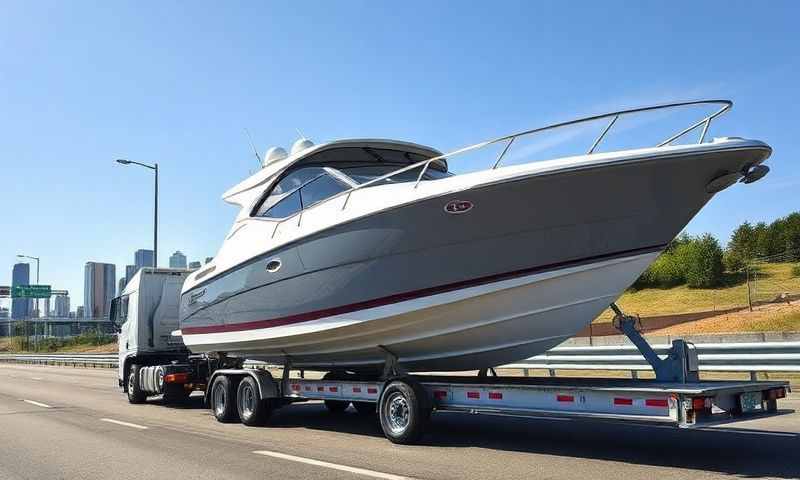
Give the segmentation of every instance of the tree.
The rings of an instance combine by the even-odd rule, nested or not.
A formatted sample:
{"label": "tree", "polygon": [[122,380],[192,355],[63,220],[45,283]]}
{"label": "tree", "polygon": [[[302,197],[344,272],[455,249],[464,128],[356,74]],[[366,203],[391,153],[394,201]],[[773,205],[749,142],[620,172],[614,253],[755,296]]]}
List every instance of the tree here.
{"label": "tree", "polygon": [[723,252],[717,240],[708,233],[699,238],[696,238],[676,251],[685,268],[686,283],[691,288],[711,288],[720,284],[724,270],[723,263]]}

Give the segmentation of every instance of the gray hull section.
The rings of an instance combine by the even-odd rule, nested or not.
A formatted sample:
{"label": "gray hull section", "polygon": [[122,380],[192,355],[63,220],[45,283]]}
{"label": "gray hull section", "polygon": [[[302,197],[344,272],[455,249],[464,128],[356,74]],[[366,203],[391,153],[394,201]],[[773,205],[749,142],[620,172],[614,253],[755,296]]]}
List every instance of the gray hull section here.
{"label": "gray hull section", "polygon": [[[764,148],[749,148],[611,165],[582,170],[519,178],[405,205],[328,229],[262,256],[184,294],[181,303],[181,327],[185,334],[230,331],[289,325],[372,306],[437,293],[437,288],[460,288],[517,272],[544,271],[660,247],[671,241],[712,196],[704,189],[711,179],[761,161],[768,154]],[[574,310],[566,328],[555,328],[556,336],[538,328],[517,332],[519,347],[483,342],[480,336],[472,336],[473,345],[461,345],[451,351],[440,342],[420,339],[416,354],[431,360],[414,363],[420,368],[444,366],[444,362],[466,369],[497,364],[499,358],[510,361],[543,351],[576,333],[614,298],[604,299],[598,303]],[[290,338],[270,344],[230,345],[238,354],[253,358],[275,358],[293,344]],[[474,206],[468,213],[456,215],[445,213],[443,206],[453,200],[469,200]],[[337,352],[334,359],[339,365],[360,364],[367,357],[354,351],[351,363],[346,350]],[[268,262],[279,257],[283,266],[272,274],[265,269]],[[305,352],[306,363],[314,364],[313,348],[294,343]],[[474,351],[467,362],[459,362],[453,352]],[[389,346],[377,335],[373,336],[374,350],[380,352],[378,345]],[[320,364],[332,361],[331,355],[319,351]],[[223,343],[211,348],[231,352]],[[622,288],[630,284],[639,273],[633,273]]]}

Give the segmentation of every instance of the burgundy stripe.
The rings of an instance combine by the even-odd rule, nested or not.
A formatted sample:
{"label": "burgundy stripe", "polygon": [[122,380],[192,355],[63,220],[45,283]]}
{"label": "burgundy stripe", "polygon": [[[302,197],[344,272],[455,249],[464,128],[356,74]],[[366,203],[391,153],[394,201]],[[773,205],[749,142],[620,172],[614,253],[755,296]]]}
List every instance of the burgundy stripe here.
{"label": "burgundy stripe", "polygon": [[556,263],[497,274],[396,294],[351,304],[271,319],[260,320],[230,324],[189,327],[182,328],[182,333],[187,335],[196,334],[228,332],[249,330],[275,327],[314,320],[327,317],[386,305],[423,297],[462,289],[547,271],[602,260],[623,256],[639,254],[663,249],[666,245],[660,245],[588,257],[577,260]]}

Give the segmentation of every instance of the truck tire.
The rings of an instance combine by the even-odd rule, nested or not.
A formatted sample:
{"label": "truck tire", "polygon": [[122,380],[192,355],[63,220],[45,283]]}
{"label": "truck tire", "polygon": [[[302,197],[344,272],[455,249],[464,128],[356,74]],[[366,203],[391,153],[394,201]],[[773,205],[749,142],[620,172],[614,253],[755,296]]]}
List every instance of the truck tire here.
{"label": "truck tire", "polygon": [[235,423],[239,418],[236,406],[236,392],[233,383],[229,377],[225,375],[219,375],[214,380],[211,387],[210,398],[210,404],[212,412],[217,420],[222,423]]}
{"label": "truck tire", "polygon": [[412,444],[419,440],[427,425],[431,411],[423,406],[424,399],[420,396],[424,395],[424,391],[402,380],[394,380],[384,390],[379,401],[378,411],[381,427],[385,435],[392,443],[401,444]]}
{"label": "truck tire", "polygon": [[167,404],[183,404],[187,402],[192,391],[185,389],[183,384],[164,384],[163,402]]}
{"label": "truck tire", "polygon": [[134,404],[140,404],[146,402],[146,393],[140,388],[140,377],[139,375],[140,367],[134,364],[130,366],[128,373],[127,386],[127,395],[129,403]]}
{"label": "truck tire", "polygon": [[271,414],[271,410],[269,401],[260,398],[259,389],[258,385],[255,379],[249,376],[247,376],[241,380],[237,389],[236,404],[238,415],[242,423],[248,426],[263,426]]}

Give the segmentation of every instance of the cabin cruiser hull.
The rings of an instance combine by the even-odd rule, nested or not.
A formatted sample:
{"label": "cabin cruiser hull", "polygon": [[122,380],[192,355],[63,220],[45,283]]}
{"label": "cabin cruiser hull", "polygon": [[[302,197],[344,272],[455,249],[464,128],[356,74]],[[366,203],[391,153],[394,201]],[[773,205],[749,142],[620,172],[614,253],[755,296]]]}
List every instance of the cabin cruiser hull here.
{"label": "cabin cruiser hull", "polygon": [[185,291],[181,303],[181,327],[184,343],[194,352],[224,352],[229,355],[280,363],[290,360],[295,367],[378,371],[390,354],[410,371],[479,369],[505,364],[544,352],[582,330],[629,286],[714,194],[708,191],[709,182],[723,174],[745,170],[767,158],[770,149],[763,144],[652,157],[534,174],[523,169],[469,188],[426,197],[343,223],[289,243]]}

